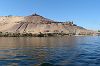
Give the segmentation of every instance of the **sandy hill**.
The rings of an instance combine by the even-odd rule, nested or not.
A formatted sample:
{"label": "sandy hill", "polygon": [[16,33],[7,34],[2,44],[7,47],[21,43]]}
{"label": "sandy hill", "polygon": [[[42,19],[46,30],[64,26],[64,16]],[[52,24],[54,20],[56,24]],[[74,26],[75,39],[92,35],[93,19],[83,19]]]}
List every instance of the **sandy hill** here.
{"label": "sandy hill", "polygon": [[51,20],[37,14],[33,14],[29,16],[0,16],[0,31],[3,32],[19,33],[30,33],[34,34],[42,32],[40,33],[62,33],[62,32],[67,34],[71,33],[80,34],[87,34],[92,32],[82,27],[78,26],[74,24],[72,23],[74,22],[60,22]]}

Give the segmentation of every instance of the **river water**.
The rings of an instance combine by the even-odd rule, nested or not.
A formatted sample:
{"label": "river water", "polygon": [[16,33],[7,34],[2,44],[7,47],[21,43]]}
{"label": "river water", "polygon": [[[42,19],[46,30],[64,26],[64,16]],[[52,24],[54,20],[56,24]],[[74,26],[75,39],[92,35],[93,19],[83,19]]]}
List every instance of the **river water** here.
{"label": "river water", "polygon": [[40,37],[42,38],[36,37],[0,37],[0,66],[39,66],[44,63],[48,63],[52,64],[56,66],[100,66],[100,37],[98,36],[92,37],[94,36],[82,36],[74,37],[76,36],[69,37],[65,36],[67,37]]}

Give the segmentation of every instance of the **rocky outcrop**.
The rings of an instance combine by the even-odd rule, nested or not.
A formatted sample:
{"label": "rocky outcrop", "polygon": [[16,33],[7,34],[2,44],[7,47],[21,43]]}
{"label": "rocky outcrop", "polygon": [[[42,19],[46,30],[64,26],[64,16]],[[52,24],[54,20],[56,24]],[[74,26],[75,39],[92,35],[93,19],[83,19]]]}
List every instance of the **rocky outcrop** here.
{"label": "rocky outcrop", "polygon": [[72,23],[74,22],[61,22],[55,21],[45,18],[42,16],[35,14],[33,14],[29,16],[1,16],[0,19],[0,31],[2,32],[17,33],[29,33],[36,34],[43,33],[41,34],[50,33],[57,33],[72,34],[78,34],[76,35],[81,34],[89,34],[93,33],[93,32],[86,29],[82,27],[78,26],[74,24]]}

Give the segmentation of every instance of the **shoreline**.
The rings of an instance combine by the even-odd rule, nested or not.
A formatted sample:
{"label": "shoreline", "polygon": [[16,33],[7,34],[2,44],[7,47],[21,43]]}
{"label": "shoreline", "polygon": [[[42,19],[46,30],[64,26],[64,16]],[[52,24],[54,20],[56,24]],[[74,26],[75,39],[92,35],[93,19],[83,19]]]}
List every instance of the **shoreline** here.
{"label": "shoreline", "polygon": [[41,32],[36,34],[28,33],[13,33],[5,32],[7,33],[0,32],[0,37],[56,37],[69,36],[98,36],[100,35],[88,34],[82,34],[84,35],[81,34],[77,35],[74,33],[68,33],[70,34],[62,33],[41,33]]}

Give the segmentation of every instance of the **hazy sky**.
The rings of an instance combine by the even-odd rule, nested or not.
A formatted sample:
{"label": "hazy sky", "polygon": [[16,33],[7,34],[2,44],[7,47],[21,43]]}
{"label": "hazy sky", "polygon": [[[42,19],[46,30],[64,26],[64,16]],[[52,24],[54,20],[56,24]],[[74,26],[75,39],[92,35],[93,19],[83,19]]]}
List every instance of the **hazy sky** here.
{"label": "hazy sky", "polygon": [[38,13],[38,14],[48,18],[51,19],[58,21],[74,21],[74,23],[80,26],[82,26],[89,29],[100,29],[100,0],[0,0],[0,16],[11,15],[17,16],[16,15],[20,16],[24,16],[29,15],[33,13]]}

